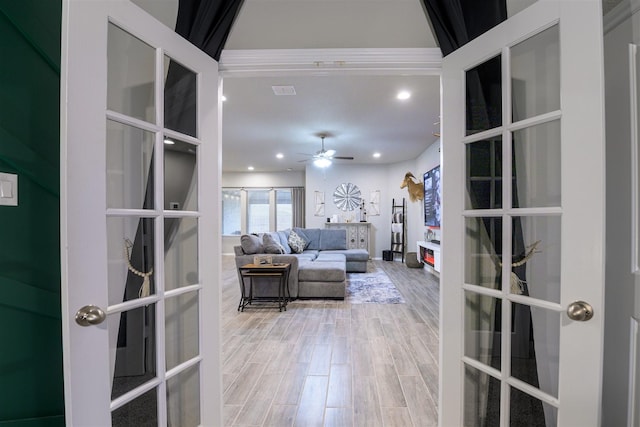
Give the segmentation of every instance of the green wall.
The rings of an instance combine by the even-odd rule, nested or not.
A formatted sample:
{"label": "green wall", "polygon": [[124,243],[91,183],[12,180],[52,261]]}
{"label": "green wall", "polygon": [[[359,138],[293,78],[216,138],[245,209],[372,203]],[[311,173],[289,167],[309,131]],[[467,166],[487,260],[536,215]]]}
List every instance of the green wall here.
{"label": "green wall", "polygon": [[0,0],[0,172],[18,173],[19,189],[19,207],[0,206],[0,426],[64,426],[64,410],[60,300],[59,194],[59,105],[61,0]]}

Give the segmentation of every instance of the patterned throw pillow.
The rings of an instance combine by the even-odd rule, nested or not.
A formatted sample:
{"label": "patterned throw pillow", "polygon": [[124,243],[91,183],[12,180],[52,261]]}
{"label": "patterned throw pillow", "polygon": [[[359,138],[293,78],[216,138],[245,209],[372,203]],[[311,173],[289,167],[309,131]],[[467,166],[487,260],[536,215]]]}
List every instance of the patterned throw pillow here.
{"label": "patterned throw pillow", "polygon": [[264,253],[277,254],[283,254],[286,252],[282,246],[279,241],[276,241],[272,235],[266,232],[262,237],[263,241],[263,247]]}
{"label": "patterned throw pillow", "polygon": [[292,230],[289,235],[288,241],[289,245],[294,253],[298,253],[298,254],[303,252],[308,242],[294,231]]}

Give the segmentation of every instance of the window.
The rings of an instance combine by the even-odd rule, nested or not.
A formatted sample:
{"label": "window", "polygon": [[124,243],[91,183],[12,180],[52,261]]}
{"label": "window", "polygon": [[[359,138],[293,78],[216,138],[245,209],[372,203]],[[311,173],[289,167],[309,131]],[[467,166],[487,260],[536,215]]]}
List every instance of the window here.
{"label": "window", "polygon": [[[255,188],[251,189],[229,188],[222,188],[222,234],[228,236],[284,230],[301,225],[294,222],[294,212],[304,212],[304,206],[294,206],[294,188]],[[304,203],[304,197],[300,197],[298,203]]]}
{"label": "window", "polygon": [[247,233],[261,233],[271,231],[270,222],[270,190],[247,190]]}
{"label": "window", "polygon": [[292,226],[292,193],[290,189],[286,189],[282,190],[276,190],[276,230],[281,230],[290,229]]}
{"label": "window", "polygon": [[241,194],[240,190],[222,190],[222,235],[241,235]]}

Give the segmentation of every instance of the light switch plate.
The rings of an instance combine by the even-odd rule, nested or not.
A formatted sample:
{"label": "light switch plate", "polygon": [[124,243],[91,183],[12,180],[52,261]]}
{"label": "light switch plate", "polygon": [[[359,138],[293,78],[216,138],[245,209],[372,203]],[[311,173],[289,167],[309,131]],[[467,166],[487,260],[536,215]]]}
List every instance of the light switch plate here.
{"label": "light switch plate", "polygon": [[0,206],[18,206],[18,174],[0,173]]}

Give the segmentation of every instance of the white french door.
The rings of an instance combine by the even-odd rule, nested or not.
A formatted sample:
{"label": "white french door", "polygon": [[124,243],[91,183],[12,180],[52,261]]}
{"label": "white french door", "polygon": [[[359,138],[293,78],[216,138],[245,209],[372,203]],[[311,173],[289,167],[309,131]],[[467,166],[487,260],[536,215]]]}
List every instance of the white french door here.
{"label": "white french door", "polygon": [[440,426],[595,426],[600,424],[603,325],[604,253],[604,143],[602,17],[599,1],[539,1],[443,59],[443,100],[443,256],[441,278],[441,374]]}
{"label": "white french door", "polygon": [[64,0],[63,5],[63,28],[61,98],[61,214],[63,337],[66,419],[67,426],[216,426],[222,423],[219,308],[220,302],[219,168],[220,163],[218,63],[127,0]]}

